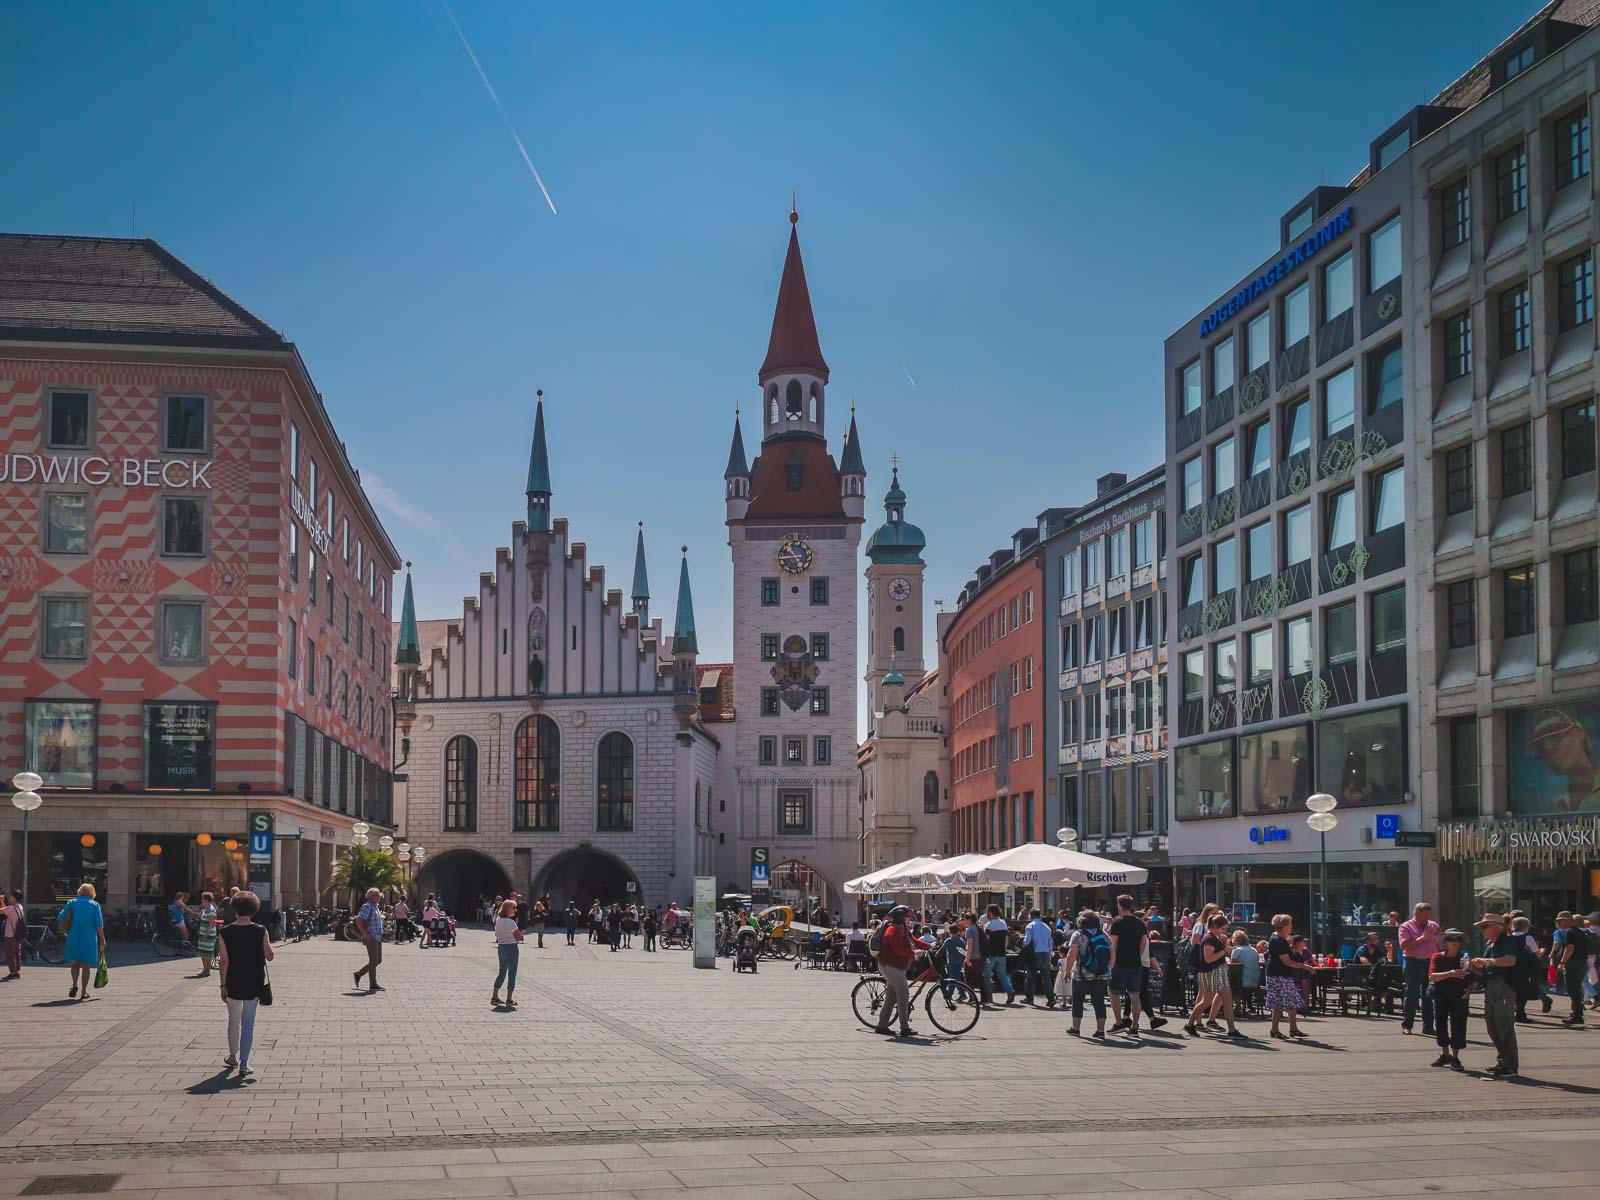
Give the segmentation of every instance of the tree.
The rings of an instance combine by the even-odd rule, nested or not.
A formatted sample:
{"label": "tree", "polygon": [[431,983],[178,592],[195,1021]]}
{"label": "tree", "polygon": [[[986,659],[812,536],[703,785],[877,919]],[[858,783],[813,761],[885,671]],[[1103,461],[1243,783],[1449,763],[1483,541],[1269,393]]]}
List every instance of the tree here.
{"label": "tree", "polygon": [[404,878],[401,866],[392,855],[380,849],[353,846],[346,849],[338,860],[325,891],[330,892],[349,890],[356,901],[362,900],[369,889],[375,887],[386,892],[403,888]]}

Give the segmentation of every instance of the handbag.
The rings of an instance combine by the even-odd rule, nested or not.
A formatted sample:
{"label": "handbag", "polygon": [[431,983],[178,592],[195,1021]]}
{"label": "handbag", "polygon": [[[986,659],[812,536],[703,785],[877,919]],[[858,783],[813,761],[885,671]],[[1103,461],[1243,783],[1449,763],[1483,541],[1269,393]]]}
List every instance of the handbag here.
{"label": "handbag", "polygon": [[[264,959],[263,964],[263,983],[258,994],[258,1004],[263,1007],[269,1007],[274,1003],[270,979],[270,974]],[[263,928],[264,946],[270,940],[267,936],[266,932]]]}
{"label": "handbag", "polygon": [[102,949],[99,956],[94,982],[94,987],[98,990],[103,989],[108,985],[109,972],[104,950]]}

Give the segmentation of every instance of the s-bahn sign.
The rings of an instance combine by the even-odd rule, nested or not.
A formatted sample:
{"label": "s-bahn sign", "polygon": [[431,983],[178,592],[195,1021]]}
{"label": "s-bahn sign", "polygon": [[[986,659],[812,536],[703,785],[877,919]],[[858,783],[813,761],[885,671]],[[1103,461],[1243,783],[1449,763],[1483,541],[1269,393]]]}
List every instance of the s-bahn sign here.
{"label": "s-bahn sign", "polygon": [[211,486],[206,476],[211,463],[209,459],[108,458],[28,454],[0,455],[0,483],[81,484],[91,486],[119,486],[127,488],[207,488]]}

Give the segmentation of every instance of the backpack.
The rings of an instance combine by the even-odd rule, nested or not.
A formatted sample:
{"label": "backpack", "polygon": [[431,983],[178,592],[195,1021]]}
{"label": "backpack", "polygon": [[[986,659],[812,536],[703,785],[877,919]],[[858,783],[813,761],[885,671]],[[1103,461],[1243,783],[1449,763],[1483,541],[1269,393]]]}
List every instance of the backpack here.
{"label": "backpack", "polygon": [[1539,981],[1544,972],[1542,960],[1528,947],[1525,936],[1520,934],[1512,934],[1516,963],[1512,971],[1514,986],[1519,995],[1529,998],[1536,998],[1539,994]]}
{"label": "backpack", "polygon": [[1199,940],[1191,942],[1189,950],[1188,961],[1188,968],[1197,974],[1204,973],[1208,969],[1205,959],[1203,947],[1204,937]]}
{"label": "backpack", "polygon": [[868,939],[868,950],[875,957],[880,953],[887,922],[882,922],[873,930]]}
{"label": "backpack", "polygon": [[1100,978],[1109,972],[1112,952],[1110,942],[1103,932],[1097,930],[1091,933],[1086,933],[1086,946],[1080,957],[1079,970],[1085,978]]}

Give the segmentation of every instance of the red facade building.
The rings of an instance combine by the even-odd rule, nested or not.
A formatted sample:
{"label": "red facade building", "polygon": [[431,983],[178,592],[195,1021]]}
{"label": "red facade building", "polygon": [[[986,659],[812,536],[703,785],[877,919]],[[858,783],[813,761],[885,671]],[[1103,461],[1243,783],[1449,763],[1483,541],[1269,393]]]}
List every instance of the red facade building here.
{"label": "red facade building", "polygon": [[[92,881],[111,908],[248,882],[272,904],[314,902],[353,823],[389,820],[389,602],[397,560],[294,345],[152,241],[0,235],[0,787],[23,769],[42,775],[44,804],[30,816],[27,855],[29,900],[46,903]],[[0,877],[19,888],[24,874],[21,813],[0,803]],[[267,853],[251,858],[246,824],[275,833]]]}
{"label": "red facade building", "polygon": [[956,612],[941,621],[939,672],[948,687],[954,851],[990,852],[1045,838],[1044,681],[1041,559],[1035,528],[1019,530],[1009,548],[994,553],[959,595]]}

